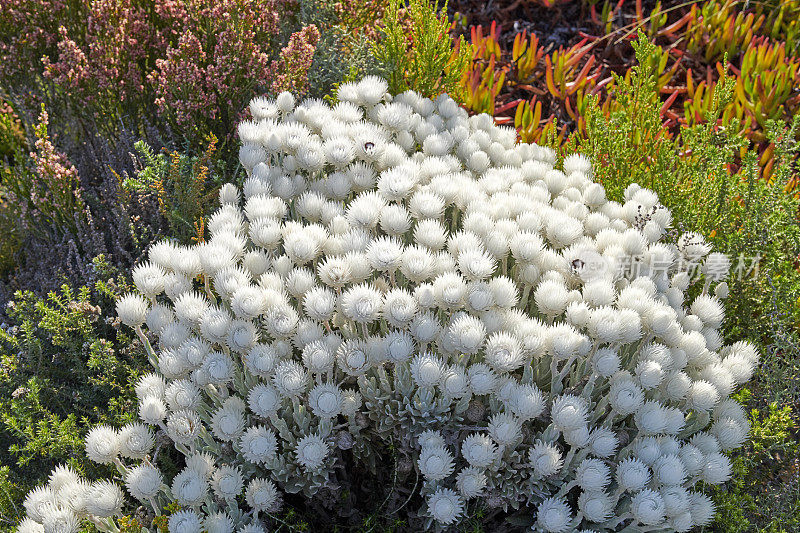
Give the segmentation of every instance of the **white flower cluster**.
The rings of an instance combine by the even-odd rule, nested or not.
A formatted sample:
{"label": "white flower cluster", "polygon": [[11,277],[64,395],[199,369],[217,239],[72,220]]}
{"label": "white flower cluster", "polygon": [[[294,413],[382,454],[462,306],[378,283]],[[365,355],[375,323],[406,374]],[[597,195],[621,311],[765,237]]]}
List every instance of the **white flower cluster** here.
{"label": "white flower cluster", "polygon": [[[746,342],[723,347],[720,335],[727,260],[693,233],[662,243],[672,218],[653,192],[631,185],[622,204],[607,199],[585,156],[572,155],[556,170],[553,150],[517,142],[514,129],[495,126],[490,115],[470,116],[445,94],[433,101],[409,91],[392,98],[379,78],[341,85],[334,107],[313,99],[296,106],[291,94],[251,102],[252,120],[240,124],[240,160],[248,175],[241,192],[231,184],[220,189],[221,206],[208,222],[210,240],[188,248],[165,240],[151,247],[148,260],[132,272],[138,292],[118,301],[119,318],[142,334],[143,323],[159,342],[149,355],[157,371],[137,384],[140,420],[168,436],[186,457],[186,467],[168,483],[150,459],[154,433],[143,425],[94,429],[86,440],[87,455],[97,462],[118,464],[129,494],[155,510],[172,498],[184,508],[169,519],[169,530],[179,533],[259,532],[259,515],[279,508],[282,491],[307,494],[341,485],[347,455],[375,468],[391,440],[399,454],[412,454],[425,502],[421,511],[442,526],[456,523],[476,500],[489,507],[530,507],[534,531],[687,531],[710,522],[715,509],[696,483],[722,484],[732,473],[726,452],[742,444],[750,430],[744,410],[728,396],[754,372],[758,353]],[[20,530],[34,531],[33,520],[48,532],[69,533],[84,511],[85,491],[61,489],[61,474],[50,486],[33,492],[26,503],[30,518]],[[707,281],[694,288],[688,269],[701,263]]]}

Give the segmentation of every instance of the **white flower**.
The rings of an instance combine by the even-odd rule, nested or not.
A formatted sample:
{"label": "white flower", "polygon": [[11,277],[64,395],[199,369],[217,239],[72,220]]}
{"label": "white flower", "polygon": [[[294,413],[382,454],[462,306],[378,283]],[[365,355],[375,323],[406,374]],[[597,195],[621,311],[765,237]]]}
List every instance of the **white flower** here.
{"label": "white flower", "polygon": [[749,424],[744,417],[737,419],[728,417],[724,417],[717,420],[713,425],[710,433],[716,437],[722,450],[731,450],[737,448],[743,444],[746,439],[750,429]]}
{"label": "white flower", "polygon": [[216,469],[212,476],[211,485],[215,493],[222,499],[231,499],[235,498],[241,493],[243,486],[243,479],[240,468],[223,465]]}
{"label": "white flower", "polygon": [[382,307],[382,298],[380,292],[371,287],[369,284],[361,284],[350,289],[344,292],[341,297],[341,307],[346,317],[358,323],[368,323],[377,320],[381,313]]}
{"label": "white flower", "polygon": [[63,464],[58,466],[53,470],[48,478],[48,485],[54,493],[58,494],[63,487],[71,484],[80,482],[81,480],[79,475],[70,466]]}
{"label": "white flower", "polygon": [[277,391],[272,386],[261,384],[256,384],[250,391],[248,395],[248,404],[251,410],[256,414],[265,418],[275,414],[279,408],[281,403],[281,398]]}
{"label": "white flower", "polygon": [[350,340],[341,344],[337,351],[336,357],[339,368],[348,374],[354,376],[363,374],[369,367],[370,363],[367,351],[366,342],[362,341]]}
{"label": "white flower", "polygon": [[46,486],[39,486],[28,493],[23,503],[27,516],[39,523],[43,522],[45,509],[48,506],[54,506],[57,504],[56,495],[50,487]]}
{"label": "white flower", "polygon": [[98,463],[107,464],[114,462],[119,455],[121,446],[118,432],[109,426],[102,425],[94,428],[90,431],[85,440],[85,448],[87,457],[91,460]]}
{"label": "white flower", "polygon": [[235,364],[232,358],[227,354],[220,352],[211,352],[205,357],[201,366],[195,373],[201,373],[203,382],[199,383],[201,385],[209,384],[220,385],[226,384],[233,379],[235,370]]}
{"label": "white flower", "polygon": [[545,405],[544,398],[541,392],[535,385],[531,384],[514,386],[511,392],[508,404],[512,412],[522,420],[530,420],[536,418],[544,411]]}
{"label": "white flower", "polygon": [[344,390],[343,393],[342,414],[348,417],[353,417],[361,407],[362,403],[362,397],[360,393],[350,390]]}
{"label": "white flower", "polygon": [[173,478],[171,489],[173,495],[180,504],[193,507],[201,505],[205,500],[208,490],[208,484],[204,476],[192,468],[186,468]]}
{"label": "white flower", "polygon": [[152,299],[164,292],[166,271],[160,265],[147,262],[141,264],[132,270],[132,276],[134,283],[139,292],[147,298]]}
{"label": "white flower", "polygon": [[521,343],[512,335],[502,332],[495,332],[487,339],[485,347],[485,358],[486,362],[499,372],[510,372],[520,367],[524,362],[522,347]]}
{"label": "white flower", "polygon": [[708,411],[712,409],[720,399],[720,395],[717,389],[709,381],[700,380],[693,382],[688,392],[687,405],[691,408],[700,411]]}
{"label": "white flower", "polygon": [[442,444],[423,446],[417,462],[420,471],[427,480],[435,481],[444,479],[450,476],[454,469],[454,461],[452,455]]}
{"label": "white flower", "polygon": [[445,525],[451,524],[459,519],[464,514],[464,503],[462,498],[455,491],[445,488],[440,488],[427,497],[428,513],[439,523]]}
{"label": "white flower", "polygon": [[336,297],[333,292],[328,289],[321,287],[314,287],[305,294],[303,301],[303,306],[307,315],[314,320],[324,322],[330,319],[334,311],[336,303]]}
{"label": "white flower", "polygon": [[[245,425],[244,410],[244,404],[237,397],[231,397],[219,408],[213,414],[210,421],[210,425],[215,437],[222,441],[229,442],[234,440],[240,435],[243,430]],[[238,400],[233,403],[229,400]]]}
{"label": "white flower", "polygon": [[259,316],[264,312],[267,304],[264,294],[261,288],[248,285],[244,285],[236,289],[233,293],[230,303],[231,309],[238,318],[251,319]]}
{"label": "white flower", "polygon": [[159,333],[162,329],[174,319],[174,315],[171,309],[161,304],[154,304],[147,313],[146,324],[149,330],[155,333]]}
{"label": "white flower", "polygon": [[15,531],[18,533],[44,533],[44,529],[42,525],[38,522],[29,517],[26,517],[19,523]]}
{"label": "white flower", "polygon": [[121,513],[124,497],[120,488],[115,484],[109,481],[100,481],[92,484],[86,498],[86,511],[91,515],[102,518],[110,517]]}
{"label": "white flower", "polygon": [[558,472],[563,465],[563,460],[560,452],[554,444],[545,443],[541,440],[537,440],[534,446],[528,449],[528,458],[530,463],[537,476],[542,477],[550,476]]}
{"label": "white flower", "polygon": [[567,531],[573,518],[571,510],[568,504],[562,499],[555,497],[544,499],[537,509],[537,525],[549,533],[559,533]]}
{"label": "white flower", "polygon": [[154,444],[154,438],[152,432],[147,426],[137,423],[131,423],[121,428],[118,434],[119,452],[123,457],[134,459],[142,459],[150,452]]}
{"label": "white flower", "polygon": [[653,473],[655,478],[663,485],[679,485],[683,483],[686,477],[686,473],[682,460],[676,455],[670,454],[659,457],[653,464]]}
{"label": "white flower", "polygon": [[632,380],[623,378],[612,383],[608,396],[611,407],[620,414],[624,416],[633,413],[637,411],[644,401],[644,394],[641,388]]}
{"label": "white flower", "polygon": [[[391,361],[395,363],[403,363],[409,360],[415,349],[415,344],[411,335],[404,331],[392,331],[383,340],[383,346],[385,351],[385,355]],[[460,380],[461,375],[458,369],[450,368],[444,379],[451,379],[448,383],[442,382],[450,394],[454,397],[459,397],[462,384]],[[466,378],[464,378],[464,386],[466,386]]]}
{"label": "white flower", "polygon": [[264,426],[255,426],[247,429],[238,441],[245,458],[252,463],[261,464],[270,462],[275,457],[277,450],[277,439],[273,431]]}
{"label": "white flower", "polygon": [[303,363],[308,370],[314,374],[321,374],[327,372],[332,369],[335,362],[335,356],[323,340],[316,340],[303,347],[302,354]]}
{"label": "white flower", "polygon": [[608,519],[611,515],[615,506],[611,497],[604,492],[600,491],[587,491],[581,493],[578,499],[578,508],[588,521],[595,522],[602,522]]}
{"label": "white flower", "polygon": [[172,381],[165,391],[165,398],[171,410],[175,411],[183,409],[195,410],[202,400],[200,390],[195,383],[185,379]]}
{"label": "white flower", "polygon": [[590,434],[589,446],[593,454],[601,458],[607,458],[611,456],[615,453],[618,443],[616,435],[610,430],[606,428],[600,427],[593,430]]}
{"label": "white flower", "polygon": [[600,491],[604,489],[610,481],[610,470],[608,466],[600,460],[596,459],[588,458],[582,461],[575,470],[575,479],[579,486],[587,491]]}
{"label": "white flower", "polygon": [[640,460],[633,458],[628,458],[618,463],[616,473],[616,480],[619,488],[631,492],[636,491],[644,487],[650,479],[650,472],[647,466]]}
{"label": "white flower", "polygon": [[481,363],[477,363],[470,366],[467,370],[468,375],[472,392],[477,395],[481,395],[488,394],[494,391],[498,385],[497,375],[486,365]]}
{"label": "white flower", "polygon": [[462,455],[471,466],[478,468],[485,468],[494,462],[498,455],[498,449],[496,444],[486,434],[472,434],[465,438],[462,443],[461,450]]}
{"label": "white flower", "polygon": [[711,484],[720,484],[730,479],[732,470],[731,462],[727,457],[717,452],[713,452],[706,455],[705,464],[700,474],[704,482]]}
{"label": "white flower", "polygon": [[142,296],[130,293],[119,298],[116,303],[116,312],[122,322],[127,325],[134,328],[140,326],[144,323],[147,316],[148,308],[148,303]]}
{"label": "white flower", "polygon": [[249,371],[258,376],[266,378],[270,376],[278,359],[278,355],[272,346],[264,344],[255,344],[242,358],[245,365]]}
{"label": "white flower", "polygon": [[53,505],[49,505],[43,508],[43,519],[42,524],[45,533],[77,533],[79,526],[79,521],[77,516],[69,508],[65,508]]}
{"label": "white flower", "polygon": [[209,533],[233,533],[234,529],[234,525],[232,520],[225,512],[215,512],[207,515],[203,520],[203,530]]}
{"label": "white flower", "polygon": [[289,397],[294,397],[304,393],[307,388],[309,377],[302,365],[294,361],[281,361],[277,366],[273,375],[272,383],[278,392],[283,395]]}
{"label": "white flower", "polygon": [[128,470],[124,477],[126,487],[132,496],[141,501],[146,502],[157,495],[163,485],[163,478],[159,469],[152,465],[147,463],[143,463]]}
{"label": "white flower", "polygon": [[169,533],[200,533],[203,528],[203,523],[199,515],[193,510],[189,509],[185,509],[176,512],[169,517],[168,524],[168,529]]}
{"label": "white flower", "polygon": [[486,327],[480,319],[464,314],[460,314],[451,324],[448,333],[452,341],[454,348],[466,354],[473,354],[478,352],[482,346],[486,335]]}
{"label": "white flower", "polygon": [[176,317],[188,324],[199,325],[201,319],[210,306],[205,297],[199,293],[194,291],[190,291],[182,294],[173,301],[175,313]]}
{"label": "white flower", "polygon": [[140,400],[139,407],[139,416],[146,424],[156,425],[162,422],[166,416],[167,412],[167,408],[163,400],[154,396],[149,396]]}
{"label": "white flower", "polygon": [[522,425],[520,420],[511,415],[504,413],[497,413],[490,418],[487,429],[492,439],[501,445],[506,446],[511,446],[522,437]]}
{"label": "white flower", "polygon": [[469,499],[480,496],[487,484],[487,479],[485,474],[479,469],[472,467],[466,467],[459,472],[456,477],[456,485],[460,493],[464,498]]}
{"label": "white flower", "polygon": [[411,372],[415,381],[420,388],[432,388],[440,382],[444,376],[445,370],[440,359],[431,353],[428,352],[416,355],[411,364]]}
{"label": "white flower", "polygon": [[693,524],[697,526],[704,526],[709,524],[714,516],[715,512],[715,506],[711,499],[707,495],[695,492],[690,492],[689,495],[690,507],[690,511]]}
{"label": "white flower", "polygon": [[573,395],[563,395],[554,399],[551,409],[551,417],[555,426],[563,431],[581,427],[586,424],[588,408],[584,399]]}
{"label": "white flower", "polygon": [[260,478],[254,478],[248,484],[245,494],[248,505],[256,511],[272,512],[279,506],[279,494],[277,489],[271,480]]}
{"label": "white flower", "polygon": [[332,418],[336,416],[341,412],[343,400],[343,396],[341,391],[336,385],[325,383],[314,387],[309,393],[308,399],[310,408],[312,412],[321,418]]}
{"label": "white flower", "polygon": [[181,410],[172,413],[168,416],[166,424],[168,434],[171,439],[177,443],[187,445],[193,442],[199,433],[202,426],[202,422],[196,412],[189,410]]}
{"label": "white flower", "polygon": [[659,493],[650,489],[644,489],[633,496],[631,500],[631,512],[636,520],[645,525],[657,525],[661,523],[665,516],[665,507],[664,502]]}
{"label": "white flower", "polygon": [[313,472],[318,470],[322,465],[325,458],[329,454],[330,446],[317,434],[310,434],[300,439],[297,443],[295,454],[298,462],[306,472]]}

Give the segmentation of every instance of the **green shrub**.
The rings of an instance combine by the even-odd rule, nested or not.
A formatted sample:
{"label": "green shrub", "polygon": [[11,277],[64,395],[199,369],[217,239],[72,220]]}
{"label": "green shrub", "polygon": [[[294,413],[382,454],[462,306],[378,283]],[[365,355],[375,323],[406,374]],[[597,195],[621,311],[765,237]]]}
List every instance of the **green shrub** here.
{"label": "green shrub", "polygon": [[157,153],[143,140],[134,144],[139,154],[138,166],[136,175],[122,180],[123,189],[129,192],[146,192],[154,194],[158,201],[159,210],[169,224],[172,234],[184,242],[203,237],[205,218],[217,192],[218,185],[223,182],[225,173],[224,164],[215,157],[216,139],[213,135],[209,138],[207,148],[201,156],[195,157],[175,151]]}
{"label": "green shrub", "polygon": [[432,4],[426,0],[411,0],[407,3],[401,0],[390,0],[384,15],[382,31],[372,52],[389,84],[389,90],[393,95],[412,89],[427,97],[434,97],[445,92],[455,99],[460,101],[460,94],[463,90],[459,83],[464,71],[469,65],[471,55],[470,48],[461,36],[455,45],[450,35],[451,24],[446,13],[447,5],[443,6],[440,13],[438,2]]}
{"label": "green shrub", "polygon": [[[715,490],[714,499],[718,507],[718,514],[714,530],[725,533],[741,533],[751,531],[760,531],[774,533],[786,533],[800,530],[800,501],[797,497],[797,466],[800,459],[800,446],[797,439],[797,422],[791,408],[787,406],[780,407],[774,401],[764,411],[752,410],[749,417],[752,427],[750,440],[733,461],[733,477],[726,487]],[[744,404],[751,396],[750,390],[744,389],[737,395]]]}
{"label": "green shrub", "polygon": [[138,341],[118,324],[113,307],[114,298],[128,289],[128,285],[99,257],[94,266],[98,280],[92,285],[76,288],[65,286],[41,299],[29,291],[17,293],[5,308],[12,324],[4,324],[0,332],[0,518],[0,530],[12,527],[25,514],[20,503],[26,492],[44,480],[54,465],[68,463],[79,471],[94,477],[110,475],[114,469],[105,469],[86,459],[82,441],[88,428],[102,422],[118,426],[137,418],[133,386],[148,364]]}

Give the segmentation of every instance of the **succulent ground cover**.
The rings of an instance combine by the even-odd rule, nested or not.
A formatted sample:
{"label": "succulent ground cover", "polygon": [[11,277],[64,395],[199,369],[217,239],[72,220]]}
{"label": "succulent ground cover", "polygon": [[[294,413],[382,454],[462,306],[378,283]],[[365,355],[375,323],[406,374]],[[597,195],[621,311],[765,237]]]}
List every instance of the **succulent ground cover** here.
{"label": "succulent ground cover", "polygon": [[[252,117],[246,104],[255,96],[274,97],[282,90],[335,103],[337,85],[374,73],[388,80],[393,95],[411,89],[432,98],[446,91],[469,113],[489,112],[498,124],[515,128],[519,140],[552,148],[558,169],[573,152],[587,155],[610,200],[625,202],[625,190],[634,182],[654,191],[673,215],[672,236],[693,230],[732,261],[721,336],[725,343],[753,342],[762,356],[753,378],[734,398],[745,406],[751,430],[742,452],[730,454],[733,478],[709,493],[718,507],[714,531],[792,531],[798,528],[797,410],[800,406],[798,382],[798,203],[796,198],[798,121],[798,3],[794,2],[680,2],[618,1],[454,2],[435,8],[426,2],[281,1],[181,2],[130,0],[87,2],[4,1],[0,15],[0,52],[4,58],[0,81],[0,225],[4,236],[0,245],[2,314],[0,384],[3,390],[0,436],[0,508],[0,526],[12,529],[22,516],[25,492],[46,480],[52,466],[66,461],[82,475],[94,479],[119,475],[83,457],[83,438],[96,423],[124,426],[136,417],[134,383],[150,369],[143,345],[116,317],[115,300],[133,287],[132,269],[146,259],[150,244],[169,235],[185,246],[207,241],[219,190],[226,182],[242,187],[248,171],[240,165],[237,123]],[[283,529],[301,528],[325,516],[324,505],[312,508],[288,495],[280,517]],[[365,530],[410,526],[386,510],[349,518]],[[494,530],[500,523],[478,508],[459,528]],[[161,470],[170,478],[183,468],[183,460],[160,447]],[[142,526],[131,506],[125,528]],[[384,486],[395,482],[390,478],[360,481]]]}

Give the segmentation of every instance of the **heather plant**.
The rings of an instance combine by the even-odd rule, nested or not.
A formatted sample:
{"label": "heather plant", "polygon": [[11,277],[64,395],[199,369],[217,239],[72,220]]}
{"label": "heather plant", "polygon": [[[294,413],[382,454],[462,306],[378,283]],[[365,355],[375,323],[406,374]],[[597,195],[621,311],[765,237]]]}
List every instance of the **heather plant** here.
{"label": "heather plant", "polygon": [[7,160],[12,160],[24,148],[26,141],[21,121],[7,101],[0,101],[0,158]]}
{"label": "heather plant", "polygon": [[0,86],[22,104],[31,106],[38,98],[76,114],[80,129],[99,130],[106,135],[116,135],[122,122],[138,126],[146,124],[154,109],[162,119],[160,129],[176,131],[178,138],[196,146],[211,132],[224,142],[229,139],[248,101],[259,94],[289,88],[302,92],[318,38],[313,27],[297,28],[297,32],[285,31],[294,9],[293,4],[276,0],[240,0],[173,2],[161,0],[101,0],[77,3],[45,0],[11,0],[0,3],[0,56],[4,65],[0,71]]}
{"label": "heather plant", "polygon": [[[619,202],[608,199],[587,157],[571,154],[557,170],[554,150],[516,141],[514,129],[495,126],[489,115],[470,116],[445,94],[432,101],[411,90],[391,98],[384,80],[371,77],[340,85],[334,107],[312,99],[296,105],[291,93],[251,101],[252,120],[240,124],[240,161],[248,176],[241,190],[229,184],[219,190],[220,207],[208,221],[209,239],[192,247],[161,240],[132,274],[137,291],[117,299],[118,319],[137,333],[155,370],[135,383],[140,422],[96,426],[85,438],[86,457],[101,465],[115,466],[127,492],[143,506],[142,524],[176,532],[264,532],[282,503],[295,498],[337,513],[342,492],[357,494],[352,504],[389,516],[401,510],[413,530],[451,527],[479,508],[498,520],[506,516],[539,532],[687,530],[710,523],[715,508],[704,488],[729,480],[732,466],[727,453],[744,443],[751,424],[731,393],[750,378],[759,361],[755,348],[745,341],[724,346],[721,334],[730,262],[696,233],[672,235],[672,216],[654,192],[630,184]],[[26,516],[18,531],[76,531],[84,520],[103,531],[119,530],[124,494],[115,480],[89,482],[63,465],[25,499]],[[167,440],[184,458],[184,467],[173,476],[155,460],[155,443]],[[393,480],[378,493],[359,494],[364,479]]]}
{"label": "heather plant", "polygon": [[[0,194],[3,200],[0,206],[0,219],[9,236],[8,243],[19,243],[31,233],[48,231],[52,228],[62,231],[75,231],[76,226],[85,214],[85,205],[81,196],[81,189],[76,169],[54,145],[48,131],[49,115],[42,105],[39,122],[34,129],[35,138],[34,146],[29,154],[24,153],[25,144],[18,142],[13,146],[14,153],[12,158],[6,158],[0,165]],[[16,250],[16,246],[11,246],[2,253],[7,263]]]}
{"label": "heather plant", "polygon": [[276,92],[292,90],[300,94],[305,94],[309,91],[308,78],[308,73],[313,62],[315,50],[320,38],[320,33],[316,26],[312,24],[297,32],[292,34],[287,45],[281,51],[277,66],[278,73],[272,85],[272,89]]}

